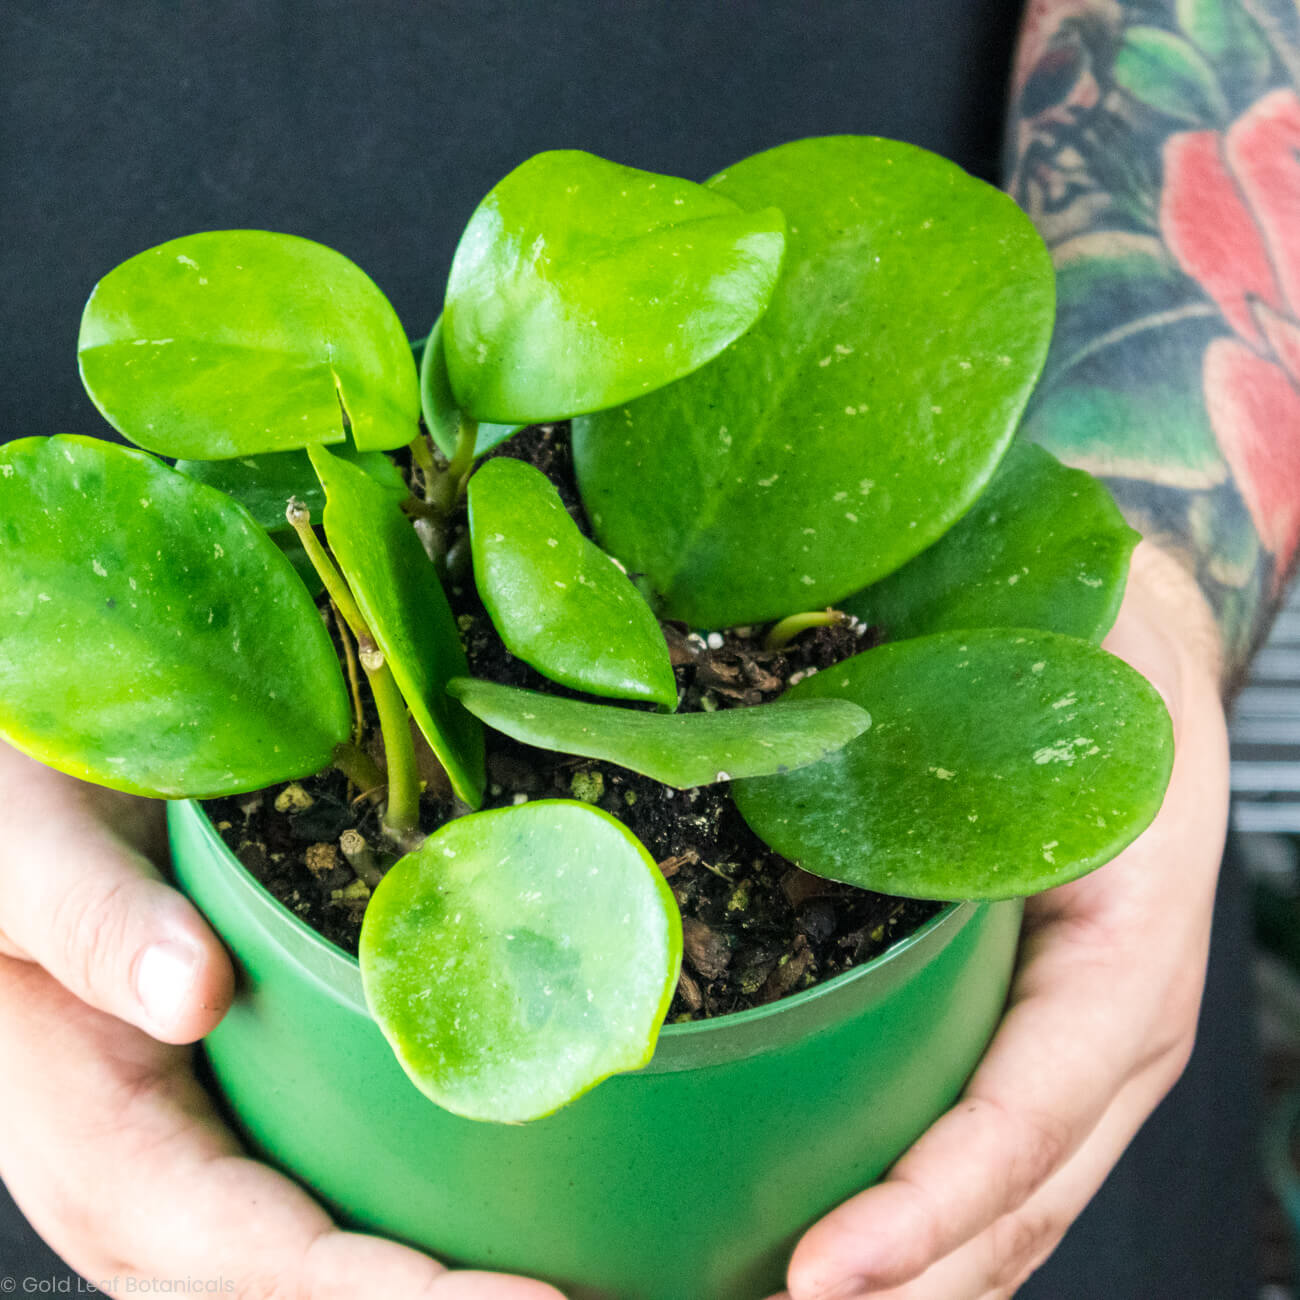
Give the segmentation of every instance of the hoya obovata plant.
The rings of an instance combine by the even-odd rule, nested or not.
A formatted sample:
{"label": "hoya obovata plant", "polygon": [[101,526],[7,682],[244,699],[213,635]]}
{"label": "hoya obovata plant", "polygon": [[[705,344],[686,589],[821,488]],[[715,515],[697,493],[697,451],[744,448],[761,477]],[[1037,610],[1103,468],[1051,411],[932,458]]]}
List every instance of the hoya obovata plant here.
{"label": "hoya obovata plant", "polygon": [[[97,284],[81,321],[80,373],[99,410],[143,452],[84,437],[23,438],[0,449],[0,734],[39,760],[92,782],[164,799],[243,793],[340,765],[364,785],[375,764],[358,746],[360,689],[348,683],[311,591],[323,583],[357,646],[385,739],[384,824],[400,857],[379,883],[364,918],[359,959],[370,1009],[415,1083],[441,1106],[474,1119],[530,1120],[650,1058],[679,974],[682,930],[674,899],[649,853],[619,821],[581,801],[545,800],[484,812],[484,724],[532,746],[606,760],[679,788],[729,780],[740,813],[763,841],[811,873],[896,895],[942,900],[1002,898],[1041,891],[1104,864],[1151,822],[1173,762],[1170,721],[1150,684],[1097,645],[1116,615],[1135,538],[1099,483],[1012,439],[1047,350],[1054,308],[1052,265],[1039,237],[1010,199],[929,152],[877,138],[835,137],[790,143],[743,161],[704,185],[628,169],[576,151],[530,159],[486,196],[462,236],[419,374],[397,315],[370,279],[340,254],[300,238],[251,230],[198,233],[136,255]],[[778,641],[836,608],[886,626],[890,641],[798,683],[776,704],[682,715],[659,616],[706,630],[773,623]],[[506,649],[586,701],[472,679],[444,589],[448,519],[466,491],[473,580]],[[518,460],[476,461],[524,424],[570,419],[577,481],[599,545],[581,534],[546,477]],[[411,719],[441,763],[465,811],[422,840]],[[384,453],[409,446],[406,476]]]}

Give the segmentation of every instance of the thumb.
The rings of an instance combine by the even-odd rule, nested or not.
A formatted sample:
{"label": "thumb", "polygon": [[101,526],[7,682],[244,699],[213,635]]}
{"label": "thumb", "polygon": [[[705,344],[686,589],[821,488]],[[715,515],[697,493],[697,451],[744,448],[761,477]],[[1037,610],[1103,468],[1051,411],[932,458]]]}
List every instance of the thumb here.
{"label": "thumb", "polygon": [[[82,1001],[136,1026],[165,1043],[188,1043],[200,1038],[221,1020],[233,994],[233,972],[226,952],[191,903],[163,882],[153,864],[116,832],[111,823],[139,822],[139,810],[149,807],[126,796],[108,796],[0,745],[0,796],[8,810],[0,830],[0,950],[38,963]],[[131,816],[117,816],[121,809],[131,805]]]}

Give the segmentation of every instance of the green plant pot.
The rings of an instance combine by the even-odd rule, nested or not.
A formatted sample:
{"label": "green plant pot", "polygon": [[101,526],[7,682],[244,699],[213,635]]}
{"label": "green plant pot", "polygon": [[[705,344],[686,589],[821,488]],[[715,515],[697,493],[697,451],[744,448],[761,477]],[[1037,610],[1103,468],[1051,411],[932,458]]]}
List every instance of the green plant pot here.
{"label": "green plant pot", "polygon": [[169,814],[176,876],[231,948],[241,973],[236,1003],[205,1045],[216,1081],[253,1147],[310,1189],[348,1224],[408,1241],[450,1262],[545,1277],[576,1300],[756,1300],[779,1288],[790,1248],[802,1229],[836,1203],[876,1179],[956,1097],[993,1032],[1005,1000],[1019,934],[1020,903],[956,904],[874,962],[772,1006],[707,1022],[667,1027],[648,1068],[611,1079],[554,1116],[519,1128],[469,1122],[436,1108],[410,1084],[365,1008],[357,963],[294,917],[245,872],[195,803],[174,803]]}

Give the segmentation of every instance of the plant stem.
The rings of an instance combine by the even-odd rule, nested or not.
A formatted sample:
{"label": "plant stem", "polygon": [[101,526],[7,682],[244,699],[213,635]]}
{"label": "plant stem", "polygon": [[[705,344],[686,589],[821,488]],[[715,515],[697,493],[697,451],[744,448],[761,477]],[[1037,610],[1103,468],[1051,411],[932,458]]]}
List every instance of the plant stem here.
{"label": "plant stem", "polygon": [[345,621],[339,611],[337,604],[331,602],[331,607],[344,651],[347,673],[352,701],[354,721],[352,739],[353,744],[359,746],[363,736],[364,710],[360,691],[359,670],[353,641]]}
{"label": "plant stem", "polygon": [[764,641],[764,648],[768,650],[778,650],[783,648],[804,631],[818,627],[835,625],[844,621],[846,617],[843,612],[831,609],[820,611],[813,611],[795,614],[782,619],[769,630]]}
{"label": "plant stem", "polygon": [[408,710],[382,654],[368,636],[363,640],[359,638],[361,663],[367,674],[375,702],[384,739],[387,768],[388,801],[383,820],[384,828],[403,845],[418,826],[420,785],[413,741],[411,737]]}
{"label": "plant stem", "polygon": [[369,754],[352,742],[343,742],[336,747],[333,756],[334,764],[362,794],[371,796],[371,802],[375,801],[375,792],[385,785],[383,774]]}
{"label": "plant stem", "polygon": [[367,676],[378,713],[388,770],[388,799],[383,821],[386,830],[400,842],[406,842],[418,826],[420,785],[406,706],[384,657],[377,646],[347,584],[316,537],[310,523],[310,511],[294,497],[286,510],[286,518],[295,530],[333,602],[356,637],[361,665]]}
{"label": "plant stem", "polygon": [[365,636],[369,640],[369,630],[356,604],[349,587],[321,545],[312,528],[310,510],[296,498],[291,498],[286,509],[286,518],[297,534],[309,559],[334,603],[359,641]]}
{"label": "plant stem", "polygon": [[422,433],[418,433],[409,445],[413,464],[421,471],[423,495],[424,501],[428,500],[437,474],[436,463],[428,438]]}
{"label": "plant stem", "polygon": [[462,414],[460,418],[457,442],[453,455],[447,467],[437,478],[433,492],[427,495],[428,501],[445,515],[450,514],[472,467],[474,462],[478,428],[478,422]]}

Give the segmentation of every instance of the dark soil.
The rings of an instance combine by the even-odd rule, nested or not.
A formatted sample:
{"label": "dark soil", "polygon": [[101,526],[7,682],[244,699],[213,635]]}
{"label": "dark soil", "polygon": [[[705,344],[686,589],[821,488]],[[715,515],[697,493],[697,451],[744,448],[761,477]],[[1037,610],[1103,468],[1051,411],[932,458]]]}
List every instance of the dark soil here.
{"label": "dark soil", "polygon": [[[739,815],[724,784],[679,791],[614,765],[535,749],[488,731],[488,809],[540,798],[577,798],[598,806],[627,825],[657,861],[682,910],[685,962],[669,1021],[691,1020],[743,1010],[810,986],[874,957],[935,914],[940,904],[898,899],[827,881],[802,871],[760,842]],[[220,833],[249,871],[294,912],[341,948],[354,954],[370,889],[396,855],[385,851],[376,808],[336,770],[307,780],[251,795],[208,801],[208,810]],[[703,636],[675,623],[664,623],[684,712],[754,705],[777,697],[789,684],[879,643],[877,631],[848,622],[806,632],[781,651],[762,649],[763,628],[739,628]],[[473,676],[572,696],[505,651],[468,578],[448,585]],[[574,486],[566,425],[528,428],[494,453],[528,460],[551,478],[579,526],[590,531]],[[457,812],[441,770],[420,741],[427,790],[422,801],[422,827],[433,831]],[[367,745],[378,762],[383,760],[376,733]]]}

